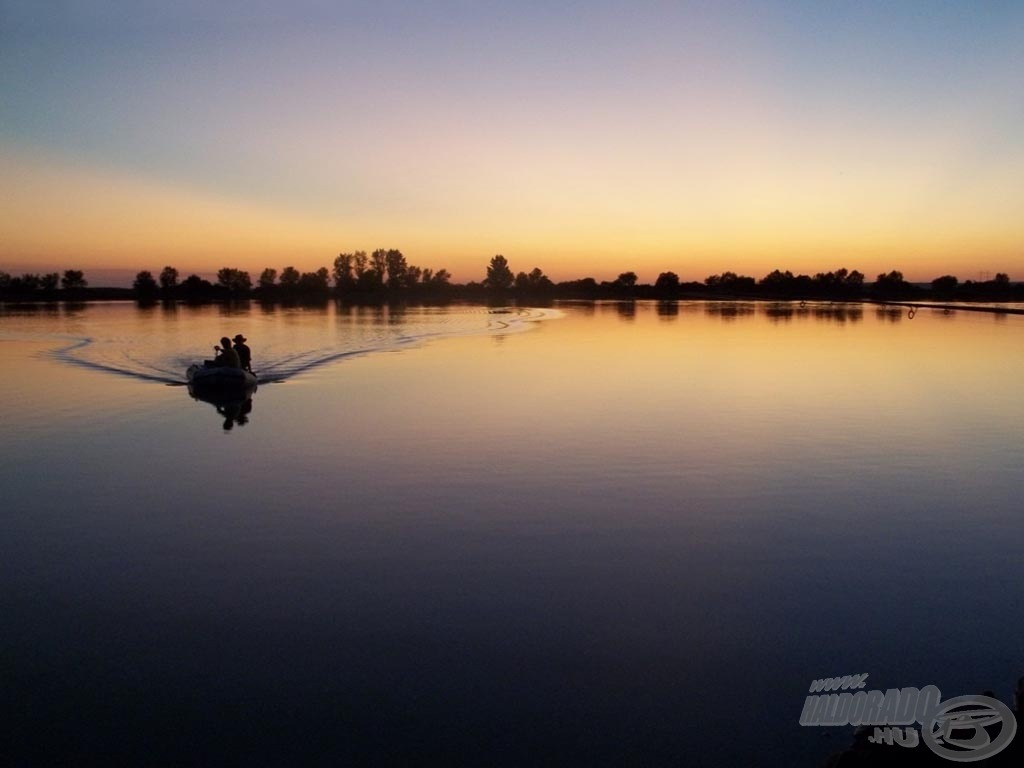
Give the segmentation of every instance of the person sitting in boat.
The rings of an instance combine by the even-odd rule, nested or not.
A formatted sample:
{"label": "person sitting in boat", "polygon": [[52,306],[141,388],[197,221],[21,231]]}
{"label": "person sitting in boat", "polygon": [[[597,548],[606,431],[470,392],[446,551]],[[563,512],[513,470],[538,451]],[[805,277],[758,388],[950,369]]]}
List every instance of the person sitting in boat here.
{"label": "person sitting in boat", "polygon": [[229,338],[223,337],[221,340],[221,346],[215,346],[214,348],[217,355],[212,362],[212,367],[242,368],[238,353],[233,349]]}
{"label": "person sitting in boat", "polygon": [[251,349],[244,343],[248,340],[242,334],[238,334],[233,338],[234,344],[233,349],[238,355],[240,363],[240,367],[244,370],[252,374],[251,361]]}

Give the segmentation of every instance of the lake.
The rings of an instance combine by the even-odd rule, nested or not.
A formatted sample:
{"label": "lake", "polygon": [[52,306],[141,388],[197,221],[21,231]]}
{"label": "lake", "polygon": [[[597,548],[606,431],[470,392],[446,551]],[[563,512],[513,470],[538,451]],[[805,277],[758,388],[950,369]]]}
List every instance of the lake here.
{"label": "lake", "polygon": [[[1020,503],[1024,460],[1024,317],[823,303],[559,303],[549,309],[137,306],[126,304],[0,306],[0,413],[5,433],[0,455],[0,672],[8,705],[8,754],[16,764],[324,764],[812,766],[852,742],[852,728],[800,727],[798,719],[812,679],[869,672],[868,688],[937,685],[947,698],[991,689],[1006,702],[1024,667],[1024,523]],[[244,409],[194,400],[183,383],[186,365],[211,356],[218,338],[246,335],[263,382]]]}

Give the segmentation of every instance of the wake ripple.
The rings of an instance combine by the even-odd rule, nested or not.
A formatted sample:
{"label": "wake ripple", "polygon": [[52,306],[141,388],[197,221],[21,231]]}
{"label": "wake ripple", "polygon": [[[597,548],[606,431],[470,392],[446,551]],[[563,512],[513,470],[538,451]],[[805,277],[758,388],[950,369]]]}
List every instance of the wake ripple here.
{"label": "wake ripple", "polygon": [[125,351],[124,358],[131,363],[121,366],[110,363],[93,360],[78,355],[92,345],[96,343],[95,339],[86,337],[77,340],[72,344],[66,347],[56,349],[51,352],[52,356],[61,362],[92,370],[124,376],[146,381],[151,381],[163,383],[170,385],[184,385],[183,375],[177,375],[170,370],[155,367],[135,359]]}
{"label": "wake ripple", "polygon": [[[409,323],[399,322],[393,325],[356,327],[354,337],[341,342],[320,338],[326,334],[314,332],[299,334],[305,338],[296,339],[294,335],[278,339],[262,339],[267,343],[255,345],[254,366],[261,383],[283,382],[319,368],[342,362],[350,358],[400,349],[446,338],[488,334],[499,335],[526,331],[537,322],[562,316],[558,309],[474,309],[434,313]],[[122,335],[116,338],[89,336],[71,338],[70,343],[47,353],[60,362],[95,371],[174,386],[185,385],[185,368],[204,359],[195,349],[173,349],[168,353],[156,356],[153,350],[167,350],[172,340],[144,335],[134,337]],[[310,343],[320,341],[328,343],[296,350],[294,341]],[[274,349],[287,349],[275,355]]]}

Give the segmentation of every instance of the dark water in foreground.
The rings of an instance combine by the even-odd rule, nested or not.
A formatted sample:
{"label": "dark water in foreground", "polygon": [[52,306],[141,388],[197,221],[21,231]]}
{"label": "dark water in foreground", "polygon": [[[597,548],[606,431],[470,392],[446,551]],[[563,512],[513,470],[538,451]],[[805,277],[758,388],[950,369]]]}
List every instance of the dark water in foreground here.
{"label": "dark water in foreground", "polygon": [[[640,303],[498,313],[479,308],[384,310],[137,309],[124,304],[50,310],[0,307],[0,416],[5,430],[0,456],[0,673],[9,711],[3,751],[16,765],[89,764],[811,765],[850,742],[850,729],[800,728],[797,722],[808,685],[815,678],[868,671],[872,688],[937,685],[946,697],[993,690],[1005,700],[1024,669],[1024,522],[1019,501],[1024,460],[1023,318],[842,308]],[[222,335],[246,334],[265,378],[245,419],[231,419],[172,383]]]}

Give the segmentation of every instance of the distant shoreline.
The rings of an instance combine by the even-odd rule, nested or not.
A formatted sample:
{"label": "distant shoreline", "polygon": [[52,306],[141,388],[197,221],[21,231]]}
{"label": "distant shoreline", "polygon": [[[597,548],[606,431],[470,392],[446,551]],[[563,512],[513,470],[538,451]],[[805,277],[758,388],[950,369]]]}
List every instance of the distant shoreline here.
{"label": "distant shoreline", "polygon": [[0,301],[87,301],[133,299],[144,305],[160,302],[215,303],[253,299],[266,304],[283,303],[310,304],[334,300],[359,305],[469,301],[489,304],[538,303],[560,300],[715,300],[933,302],[948,306],[958,303],[1024,303],[1024,283],[1013,283],[1007,273],[997,273],[991,280],[962,282],[948,273],[925,284],[908,282],[899,269],[879,274],[870,284],[859,270],[840,269],[808,275],[775,269],[759,279],[729,271],[709,276],[702,281],[681,281],[676,272],[661,272],[653,283],[640,283],[636,272],[626,271],[611,281],[587,277],[554,283],[539,267],[516,273],[502,254],[492,257],[481,282],[453,283],[447,269],[434,270],[409,264],[399,249],[378,249],[372,252],[339,253],[331,270],[324,266],[313,272],[301,272],[290,265],[280,271],[266,267],[254,282],[249,272],[227,266],[219,269],[214,283],[194,273],[181,280],[177,269],[166,265],[157,276],[147,270],[139,271],[131,287],[91,287],[82,269],[16,276],[0,270]]}
{"label": "distant shoreline", "polygon": [[138,304],[144,307],[260,304],[285,306],[322,305],[333,302],[351,306],[410,305],[438,306],[467,304],[501,306],[541,306],[564,302],[592,303],[611,302],[734,302],[762,304],[814,305],[833,304],[939,310],[948,312],[963,311],[1024,315],[1024,307],[999,306],[999,302],[984,298],[962,299],[955,302],[941,302],[922,296],[921,300],[862,298],[794,297],[764,296],[714,292],[698,292],[682,291],[672,296],[651,295],[645,291],[636,291],[641,295],[584,297],[572,295],[516,295],[511,293],[498,296],[474,292],[470,295],[461,295],[460,286],[454,286],[450,296],[393,297],[335,296],[262,299],[258,297],[237,298],[225,297],[181,298],[139,302],[133,289],[105,287],[79,289],[73,296],[62,295],[60,291],[49,297],[0,295],[0,304],[27,306],[78,305],[113,302]]}

